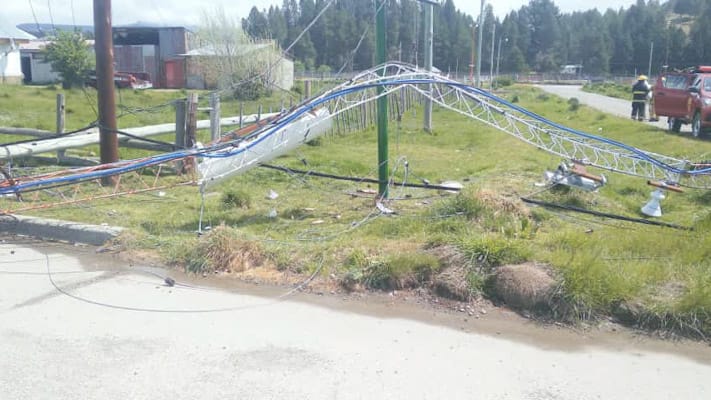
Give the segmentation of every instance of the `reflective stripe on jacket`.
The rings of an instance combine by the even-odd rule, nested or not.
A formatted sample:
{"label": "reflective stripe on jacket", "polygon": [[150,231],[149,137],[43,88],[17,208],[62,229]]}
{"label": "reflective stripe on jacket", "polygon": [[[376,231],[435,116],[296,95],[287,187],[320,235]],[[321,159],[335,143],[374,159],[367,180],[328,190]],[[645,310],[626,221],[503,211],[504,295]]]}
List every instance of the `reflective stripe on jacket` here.
{"label": "reflective stripe on jacket", "polygon": [[633,94],[633,102],[645,102],[648,94],[650,90],[649,85],[644,81],[639,80],[635,83],[632,88]]}

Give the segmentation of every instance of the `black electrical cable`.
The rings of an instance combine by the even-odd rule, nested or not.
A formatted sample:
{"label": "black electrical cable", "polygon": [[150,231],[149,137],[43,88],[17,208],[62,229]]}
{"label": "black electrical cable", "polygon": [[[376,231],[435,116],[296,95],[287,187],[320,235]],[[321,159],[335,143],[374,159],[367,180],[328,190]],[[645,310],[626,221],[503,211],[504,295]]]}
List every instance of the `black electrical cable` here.
{"label": "black electrical cable", "polygon": [[[44,252],[46,268],[46,275],[54,289],[60,293],[76,300],[86,303],[103,307],[121,310],[140,312],[163,313],[183,314],[192,313],[212,313],[233,311],[250,309],[268,306],[283,301],[295,292],[300,290],[309,284],[323,268],[323,259],[317,270],[305,280],[290,290],[281,295],[267,301],[261,303],[236,306],[200,309],[167,309],[134,307],[106,303],[79,296],[65,290],[57,285],[53,278],[53,274],[50,267],[50,260],[48,254]],[[170,278],[164,278],[164,282],[168,286],[176,285],[175,281]],[[189,288],[194,288],[188,285],[184,285]],[[153,274],[159,277],[161,275]]]}
{"label": "black electrical cable", "polygon": [[35,138],[29,139],[8,143],[0,144],[0,147],[5,147],[22,144],[40,142],[52,139],[55,139],[65,137],[65,136],[81,132],[96,127],[96,122],[92,122],[92,123],[84,127],[71,131],[55,134],[53,134],[39,138]]}
{"label": "black electrical cable", "polygon": [[653,221],[645,219],[628,217],[620,215],[589,210],[573,206],[570,206],[547,202],[521,197],[521,200],[527,203],[553,208],[567,210],[582,213],[593,215],[606,218],[616,219],[629,222],[651,225],[689,231],[693,230],[693,227],[687,227],[663,222]]}
{"label": "black electrical cable", "polygon": [[[356,182],[379,183],[380,181],[376,179],[344,176],[302,170],[294,169],[268,164],[260,164],[260,167],[277,170],[282,172],[299,174],[318,177]],[[424,184],[419,184],[400,182],[391,182],[393,185],[418,188],[440,190],[459,191],[459,188],[438,185]]]}
{"label": "black electrical cable", "polygon": [[184,149],[183,147],[177,146],[173,143],[156,140],[138,136],[121,130],[115,129],[109,129],[99,125],[99,127],[104,129],[107,131],[111,132],[137,140],[168,147],[172,150]]}

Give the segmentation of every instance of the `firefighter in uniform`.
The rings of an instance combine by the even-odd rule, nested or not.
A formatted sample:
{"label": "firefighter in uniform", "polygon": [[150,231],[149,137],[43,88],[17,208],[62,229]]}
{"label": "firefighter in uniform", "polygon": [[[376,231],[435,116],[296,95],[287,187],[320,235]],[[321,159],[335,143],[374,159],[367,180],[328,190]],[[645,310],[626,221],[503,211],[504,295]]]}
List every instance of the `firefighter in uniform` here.
{"label": "firefighter in uniform", "polygon": [[643,121],[645,117],[645,105],[647,100],[647,96],[650,91],[650,87],[647,81],[647,77],[644,75],[640,75],[636,83],[632,87],[633,96],[632,105],[632,109],[631,118],[639,121]]}

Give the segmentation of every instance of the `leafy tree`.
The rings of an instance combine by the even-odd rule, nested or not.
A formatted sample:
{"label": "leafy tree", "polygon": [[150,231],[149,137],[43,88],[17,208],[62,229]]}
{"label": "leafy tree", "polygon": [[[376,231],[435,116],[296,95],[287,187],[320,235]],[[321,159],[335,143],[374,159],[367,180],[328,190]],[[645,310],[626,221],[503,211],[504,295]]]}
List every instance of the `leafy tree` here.
{"label": "leafy tree", "polygon": [[242,29],[251,37],[257,39],[266,39],[270,37],[269,23],[267,17],[255,7],[251,8],[248,18],[242,20]]}
{"label": "leafy tree", "polygon": [[[493,13],[494,1],[487,6],[483,38],[475,39],[482,42],[482,73],[490,68],[492,45],[494,41],[494,64],[498,55],[498,41],[502,39],[500,68],[502,72],[557,71],[562,64],[583,64],[585,71],[596,74],[617,73],[630,74],[648,69],[650,46],[654,42],[653,68],[664,64],[681,67],[707,62],[711,55],[706,45],[711,42],[707,26],[708,17],[700,17],[711,4],[708,0],[638,0],[629,8],[608,9],[602,14],[595,10],[562,14],[553,0],[529,0],[528,4],[498,20]],[[375,2],[371,0],[282,0],[281,7],[273,6],[261,13],[254,7],[246,21],[245,29],[254,38],[273,37],[284,47],[289,46],[328,3],[330,7],[291,50],[289,55],[309,69],[326,64],[334,70],[359,70],[371,67],[374,62],[375,36]],[[466,72],[471,59],[472,27],[475,19],[457,10],[454,0],[445,0],[434,11],[434,65],[442,71]],[[424,7],[418,0],[388,0],[387,5],[387,36],[388,58],[420,65],[424,62]],[[491,34],[495,25],[496,37]]]}
{"label": "leafy tree", "polygon": [[285,17],[282,11],[277,7],[272,6],[269,9],[267,17],[268,23],[268,27],[272,38],[276,40],[278,44],[282,47],[286,47],[287,30],[287,26]]}
{"label": "leafy tree", "polygon": [[94,58],[91,51],[91,47],[87,42],[80,32],[75,32],[57,31],[56,35],[49,45],[45,46],[44,53],[45,59],[49,62],[53,70],[60,74],[62,81],[62,86],[66,89],[83,86],[85,80],[90,70],[94,68]]}
{"label": "leafy tree", "polygon": [[232,88],[236,97],[242,99],[254,99],[269,93],[275,82],[276,78],[272,72],[273,64],[278,60],[279,56],[272,47],[260,47],[254,46],[254,41],[248,37],[237,22],[226,15],[223,10],[218,9],[212,14],[204,13],[200,27],[196,30],[196,37],[201,45],[204,54],[193,58],[204,80],[206,86],[212,88]]}
{"label": "leafy tree", "polygon": [[702,7],[704,6],[705,0],[677,0],[671,2],[673,5],[673,12],[680,14],[695,15],[702,12]]}
{"label": "leafy tree", "polygon": [[707,21],[711,21],[711,3],[706,3],[702,12],[691,27],[690,36],[690,42],[687,53],[693,64],[703,64],[708,63],[711,58],[711,24]]}
{"label": "leafy tree", "polygon": [[546,71],[557,70],[560,64],[559,59],[561,40],[560,28],[558,19],[559,15],[559,10],[551,0],[531,0],[527,8],[527,13],[530,19],[528,27],[531,33],[530,44],[528,48],[527,57],[529,64],[535,65],[537,70],[542,71]]}

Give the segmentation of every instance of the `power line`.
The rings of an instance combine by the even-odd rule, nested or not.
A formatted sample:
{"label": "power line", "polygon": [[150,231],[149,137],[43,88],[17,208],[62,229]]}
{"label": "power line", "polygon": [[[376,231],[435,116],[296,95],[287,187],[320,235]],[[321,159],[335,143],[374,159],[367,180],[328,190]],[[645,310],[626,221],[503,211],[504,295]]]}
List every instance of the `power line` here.
{"label": "power line", "polygon": [[48,12],[49,10],[50,21],[52,25],[54,35],[56,36],[57,35],[57,31],[53,18],[52,10],[51,5],[51,0],[48,0],[47,2]]}
{"label": "power line", "polygon": [[[363,33],[360,37],[355,48],[351,52],[340,69],[338,70],[338,74],[342,73],[342,71],[346,68],[348,64],[353,62],[354,58],[362,43],[368,33],[370,29],[371,24],[366,24],[366,27]],[[379,12],[381,8],[385,6],[386,2],[383,2],[375,11],[375,16]]]}
{"label": "power line", "polygon": [[70,5],[72,16],[72,22],[74,26],[75,30],[77,27],[75,17],[74,7],[73,4],[73,0],[70,1]]}
{"label": "power line", "polygon": [[[218,93],[230,89],[234,89],[242,85],[253,82],[259,78],[263,77],[266,75],[270,75],[275,66],[283,60],[285,56],[299,41],[321,17],[329,7],[333,4],[335,0],[330,0],[313,19],[292,42],[286,49],[282,51],[280,56],[273,62],[269,66],[263,73],[244,79],[231,85],[226,89],[214,91]],[[294,95],[285,90],[290,96]],[[270,81],[269,85],[273,85]]]}
{"label": "power line", "polygon": [[31,10],[37,29],[41,36],[42,33],[42,29],[38,21],[33,5],[32,0],[28,0]]}

